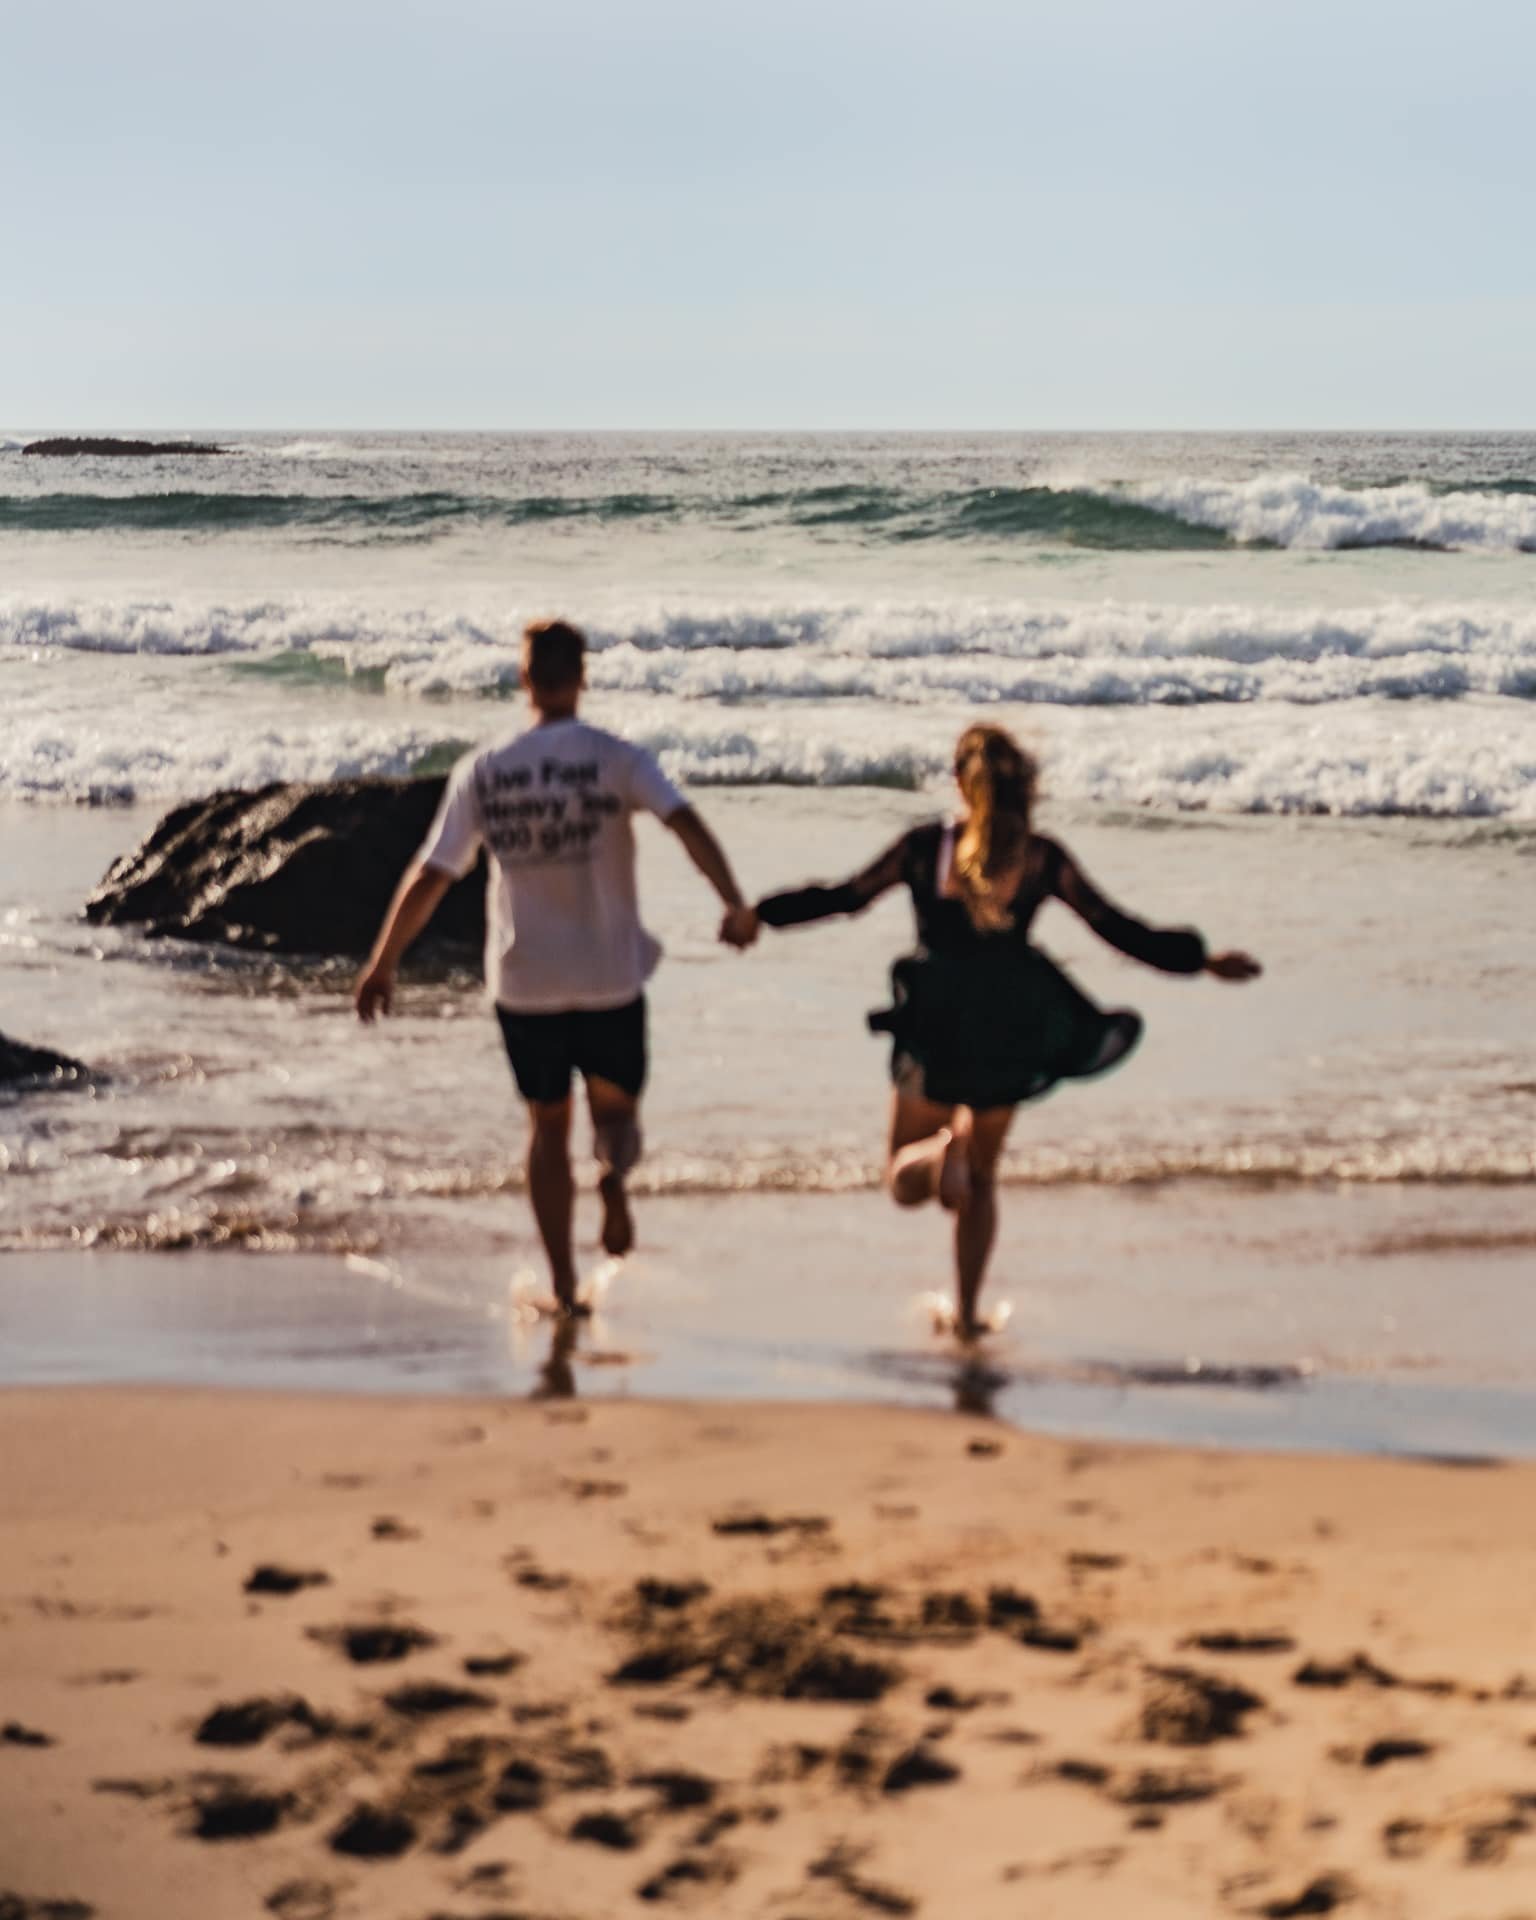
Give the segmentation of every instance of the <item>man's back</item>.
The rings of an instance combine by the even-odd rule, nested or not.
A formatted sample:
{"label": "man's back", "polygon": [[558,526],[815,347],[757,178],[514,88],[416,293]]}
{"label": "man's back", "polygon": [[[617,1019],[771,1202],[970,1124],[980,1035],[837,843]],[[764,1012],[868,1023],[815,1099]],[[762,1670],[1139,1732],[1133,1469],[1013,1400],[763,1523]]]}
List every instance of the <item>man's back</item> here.
{"label": "man's back", "polygon": [[543,722],[493,747],[468,755],[456,765],[422,861],[456,875],[468,870],[482,842],[491,858],[485,977],[499,1005],[524,1012],[621,1006],[638,995],[655,966],[661,949],[639,921],[632,815],[642,807],[667,820],[687,803],[646,751],[573,716]]}

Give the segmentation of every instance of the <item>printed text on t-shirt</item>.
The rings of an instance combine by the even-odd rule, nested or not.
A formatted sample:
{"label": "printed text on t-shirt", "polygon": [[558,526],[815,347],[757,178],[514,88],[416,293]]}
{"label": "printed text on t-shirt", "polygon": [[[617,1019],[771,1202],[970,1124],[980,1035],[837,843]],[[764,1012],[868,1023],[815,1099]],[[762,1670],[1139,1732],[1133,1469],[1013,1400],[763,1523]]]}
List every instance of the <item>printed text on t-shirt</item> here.
{"label": "printed text on t-shirt", "polygon": [[597,760],[573,762],[546,757],[536,765],[484,771],[478,784],[485,837],[496,856],[501,860],[573,863],[588,860],[605,820],[623,813],[620,797],[603,787]]}

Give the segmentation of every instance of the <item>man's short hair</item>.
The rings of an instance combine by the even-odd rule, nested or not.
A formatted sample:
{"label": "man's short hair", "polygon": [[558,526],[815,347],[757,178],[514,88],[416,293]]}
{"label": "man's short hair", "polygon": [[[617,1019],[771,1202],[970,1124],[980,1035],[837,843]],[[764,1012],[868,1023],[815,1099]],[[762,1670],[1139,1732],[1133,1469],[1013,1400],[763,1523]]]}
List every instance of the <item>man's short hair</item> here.
{"label": "man's short hair", "polygon": [[580,630],[562,619],[531,622],[524,630],[524,663],[529,683],[543,691],[560,691],[580,683],[583,674],[586,641]]}

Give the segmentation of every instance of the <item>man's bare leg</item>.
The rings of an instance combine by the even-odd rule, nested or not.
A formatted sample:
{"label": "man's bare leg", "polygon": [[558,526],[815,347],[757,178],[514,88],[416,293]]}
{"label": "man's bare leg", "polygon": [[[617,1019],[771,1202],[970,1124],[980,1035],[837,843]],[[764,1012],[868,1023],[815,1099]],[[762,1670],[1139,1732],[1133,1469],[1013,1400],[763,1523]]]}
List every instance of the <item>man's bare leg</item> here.
{"label": "man's bare leg", "polygon": [[594,1132],[594,1150],[599,1166],[598,1188],[603,1208],[600,1243],[605,1253],[619,1259],[631,1252],[636,1236],[627,1193],[627,1177],[639,1160],[642,1147],[637,1098],[611,1082],[598,1077],[587,1078],[587,1094]]}
{"label": "man's bare leg", "polygon": [[569,1098],[558,1102],[529,1102],[531,1130],[527,1164],[531,1204],[550,1267],[555,1304],[564,1313],[578,1312],[577,1278],[572,1249],[572,1226],[574,1203],[574,1184],[569,1153],[571,1105]]}
{"label": "man's bare leg", "polygon": [[979,1297],[997,1230],[996,1167],[1014,1110],[1010,1107],[986,1109],[971,1115],[966,1137],[970,1178],[965,1200],[956,1210],[955,1235],[957,1331],[963,1339],[974,1339],[987,1328],[978,1311]]}

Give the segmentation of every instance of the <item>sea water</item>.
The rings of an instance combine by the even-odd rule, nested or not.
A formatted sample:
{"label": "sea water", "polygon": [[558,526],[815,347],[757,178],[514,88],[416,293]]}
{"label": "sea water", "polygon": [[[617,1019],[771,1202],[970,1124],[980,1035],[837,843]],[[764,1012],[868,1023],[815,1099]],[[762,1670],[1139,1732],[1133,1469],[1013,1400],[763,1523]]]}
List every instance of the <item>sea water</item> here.
{"label": "sea water", "polygon": [[[414,1288],[438,1316],[516,1327],[519,1276],[537,1265],[520,1195],[523,1130],[492,1028],[469,980],[417,986],[388,1030],[361,1034],[349,1017],[345,968],[292,967],[84,928],[78,909],[102,870],[178,798],[275,779],[428,770],[517,725],[517,634],[531,615],[566,613],[590,633],[590,715],[652,746],[721,831],[750,891],[853,872],[914,820],[943,811],[953,737],[978,715],[1013,727],[1043,761],[1043,821],[1131,911],[1257,951],[1269,971],[1243,990],[1138,970],[1051,906],[1038,936],[1099,999],[1143,1010],[1149,1038],[1126,1069],[1022,1111],[1009,1148],[995,1289],[1016,1311],[989,1364],[1037,1382],[1242,1377],[1308,1383],[1284,1419],[1304,1434],[1320,1381],[1386,1377],[1493,1390],[1536,1383],[1513,1324],[1536,1261],[1536,1047],[1529,1018],[1536,838],[1536,437],[220,435],[224,456],[151,461],[24,457],[20,431],[0,438],[0,1027],[89,1057],[105,1084],[0,1109],[0,1243],[30,1261],[56,1249],[248,1248],[330,1255],[343,1301]],[[784,1379],[922,1383],[936,1355],[913,1302],[945,1279],[945,1222],[889,1213],[876,1194],[887,1091],[882,1050],[861,1026],[911,928],[899,898],[850,923],[769,936],[745,958],[715,945],[711,897],[663,833],[641,830],[647,913],[669,952],[656,984],[641,1251],[608,1292],[619,1363],[591,1375],[641,1388],[705,1382],[676,1356],[735,1339],[732,1391]]]}

